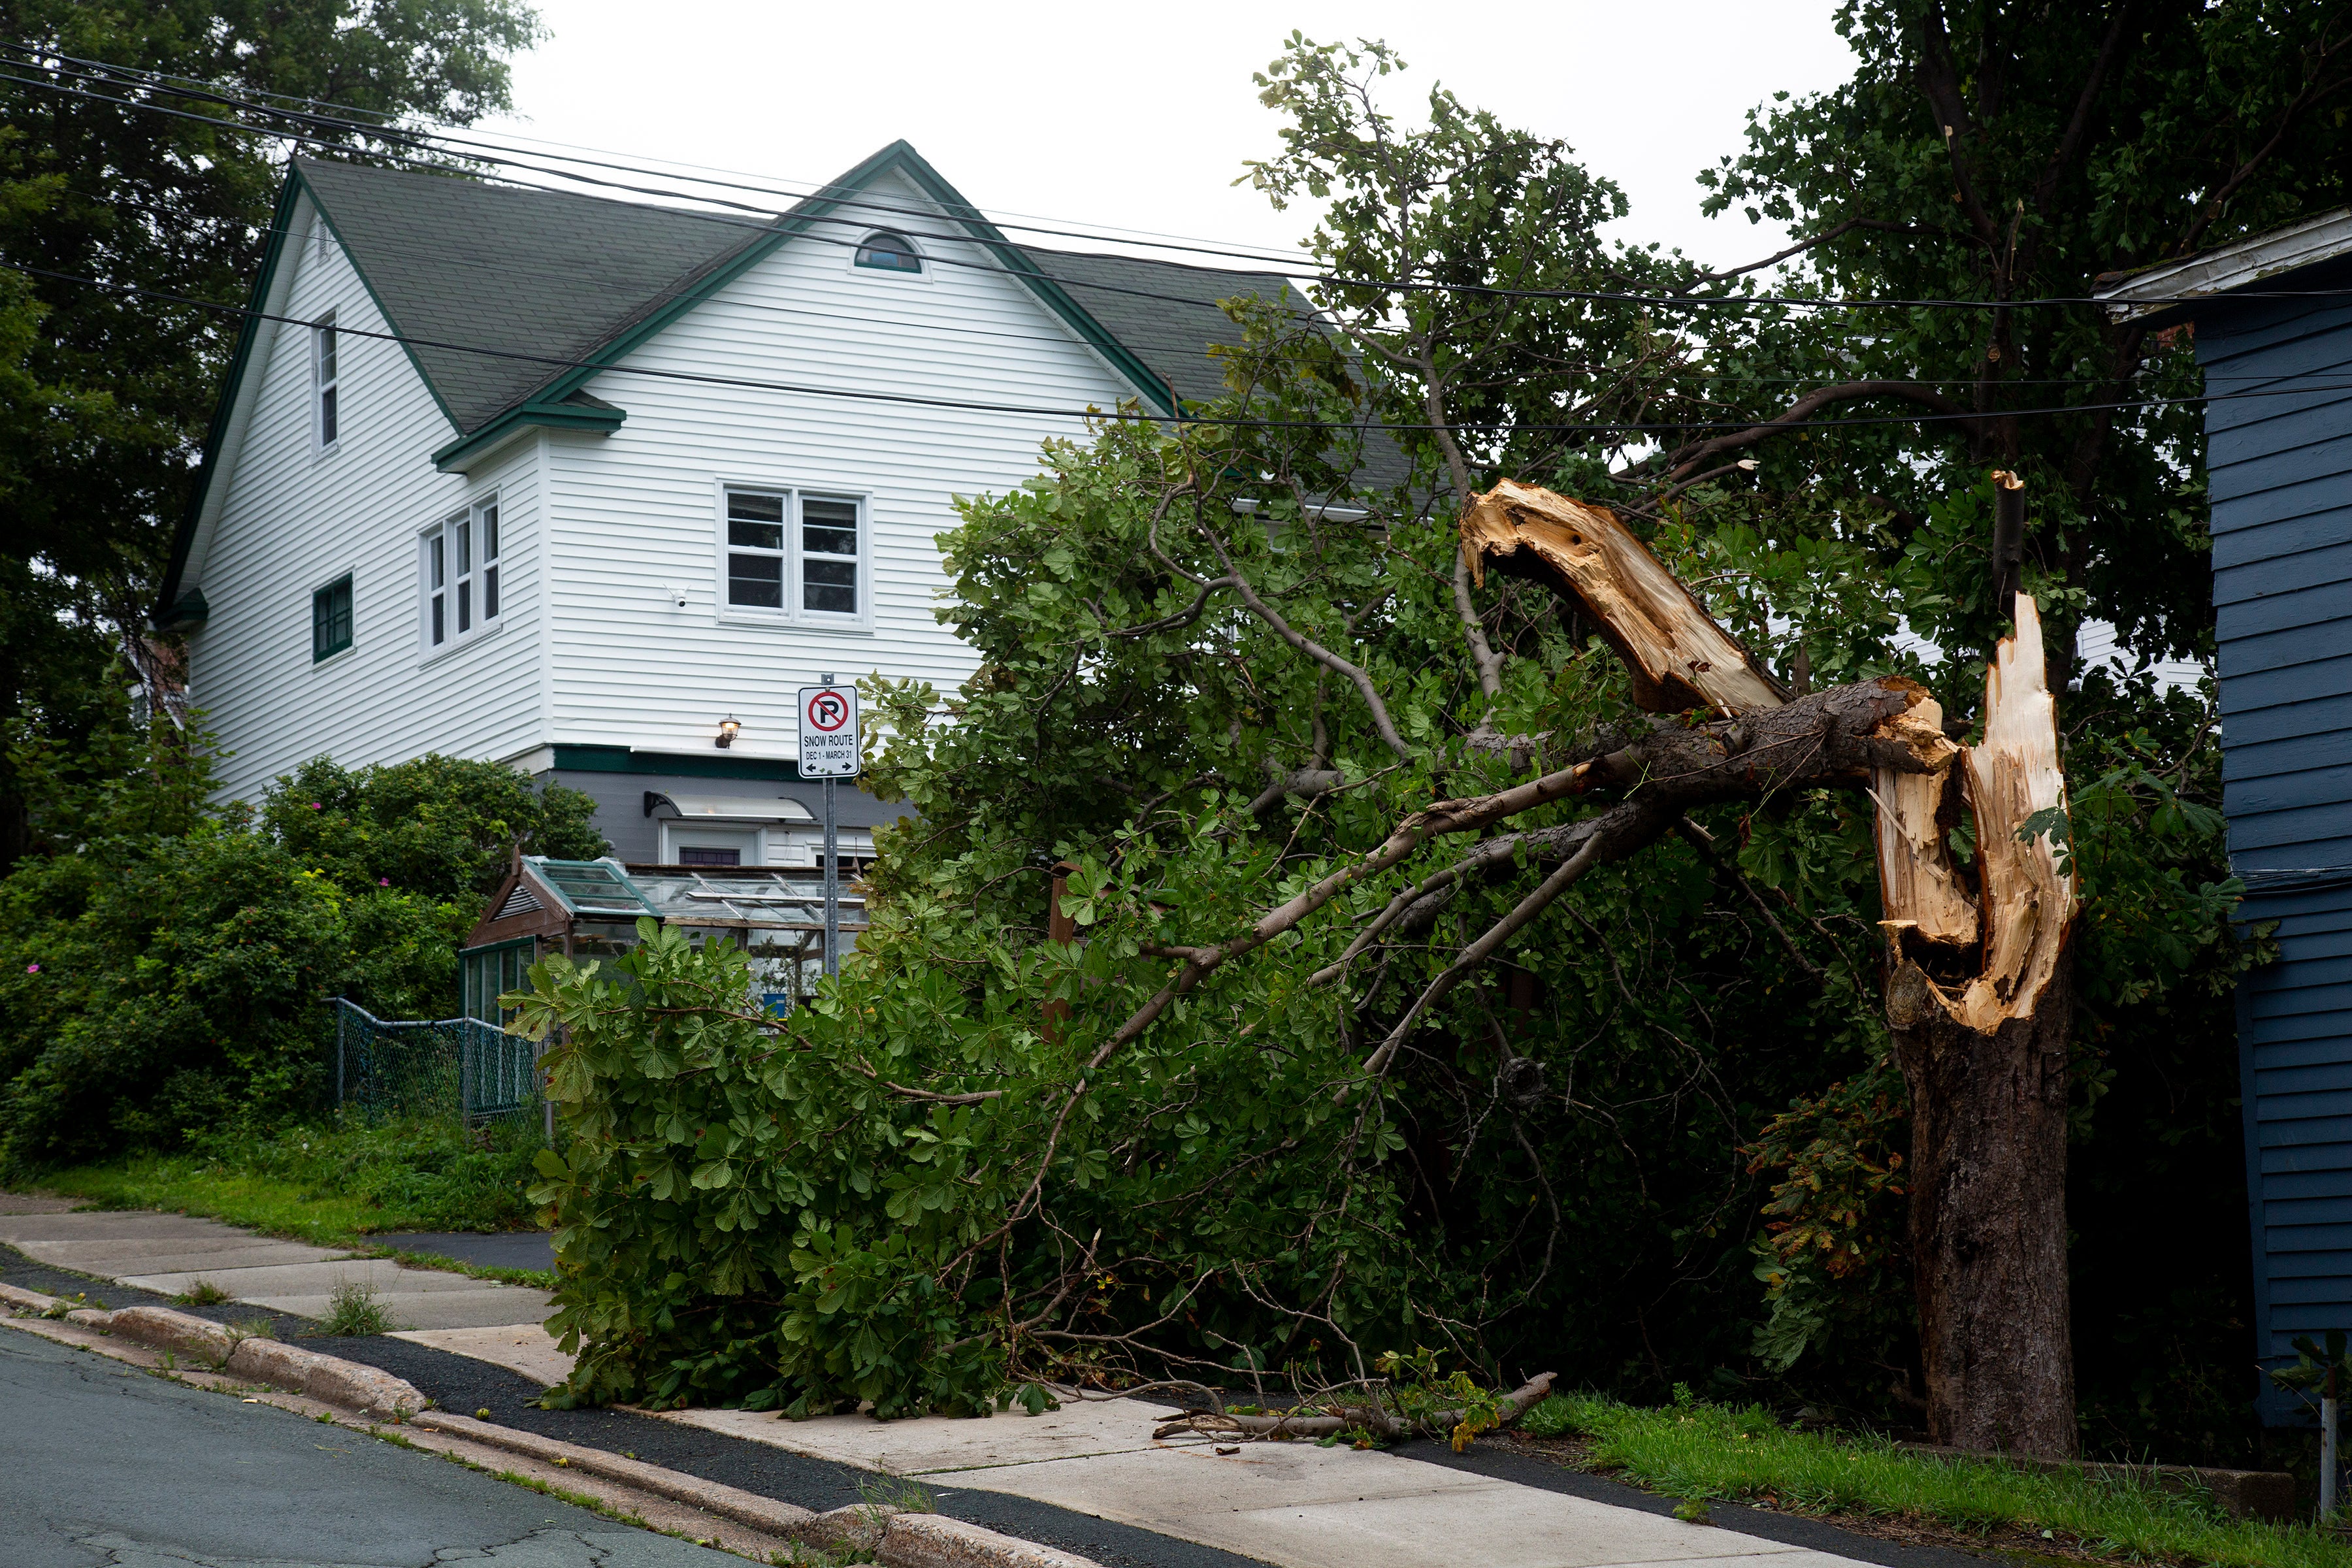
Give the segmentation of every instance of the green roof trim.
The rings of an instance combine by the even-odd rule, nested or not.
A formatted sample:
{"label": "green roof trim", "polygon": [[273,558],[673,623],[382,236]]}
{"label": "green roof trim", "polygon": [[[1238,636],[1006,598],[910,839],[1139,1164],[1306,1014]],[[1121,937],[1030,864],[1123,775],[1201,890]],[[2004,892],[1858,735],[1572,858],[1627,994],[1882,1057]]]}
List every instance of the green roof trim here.
{"label": "green roof trim", "polygon": [[201,590],[194,590],[182,596],[166,609],[156,613],[152,617],[153,629],[163,632],[190,630],[208,619],[209,606]]}
{"label": "green roof trim", "polygon": [[471,434],[465,435],[433,453],[434,465],[442,473],[461,470],[470,460],[524,430],[531,428],[585,431],[604,436],[620,427],[627,417],[625,410],[580,391],[556,402],[538,396],[506,412]]}
{"label": "green roof trim", "polygon": [[640,751],[625,745],[559,743],[552,746],[554,773],[593,773],[735,780],[745,782],[799,782],[797,764],[791,760]]}
{"label": "green roof trim", "polygon": [[299,183],[310,196],[311,201],[388,330],[397,338],[409,363],[453,430],[462,431],[462,424],[422,360],[408,332],[390,307],[360,258],[359,251],[349,244],[318,190],[305,178],[299,164],[289,165],[289,184]]}
{"label": "green roof trim", "polygon": [[197,480],[183,514],[152,616],[159,628],[163,628],[176,612],[180,584],[217,467],[220,450],[262,321],[257,312],[264,310],[281,260],[291,219],[302,187],[289,176],[274,210],[263,263],[247,300],[248,313],[241,321],[221,396],[215,405],[202,450]]}
{"label": "green roof trim", "polygon": [[[194,622],[177,621],[180,583],[218,468],[220,451],[262,328],[288,324],[264,321],[268,299],[288,248],[295,214],[301,199],[308,196],[389,330],[404,340],[405,334],[351,247],[345,242],[325,204],[306,181],[299,165],[290,165],[273,214],[263,265],[249,294],[222,393],[208,427],[195,484],[183,515],[152,616],[159,628],[185,629]],[[461,426],[410,343],[401,342],[410,363],[454,430]]]}
{"label": "green roof trim", "polygon": [[845,196],[818,194],[797,204],[765,234],[742,247],[583,359],[584,363],[553,378],[530,398],[531,403],[556,403],[575,392],[792,239],[805,234],[846,204],[845,197],[892,172],[903,174],[929,196],[950,208],[950,219],[961,225],[996,259],[1152,401],[1160,412],[1173,417],[1181,412],[1177,396],[1167,382],[1117,340],[965,199],[903,139],[872,155],[824,188]]}

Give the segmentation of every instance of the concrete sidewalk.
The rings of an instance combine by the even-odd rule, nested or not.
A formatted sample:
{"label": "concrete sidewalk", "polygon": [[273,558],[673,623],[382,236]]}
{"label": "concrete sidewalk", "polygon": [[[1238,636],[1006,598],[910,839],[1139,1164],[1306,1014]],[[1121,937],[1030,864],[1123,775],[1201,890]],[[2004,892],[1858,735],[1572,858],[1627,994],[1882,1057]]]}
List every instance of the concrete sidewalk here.
{"label": "concrete sidewalk", "polygon": [[978,1421],[929,1417],[885,1423],[848,1415],[795,1423],[739,1410],[667,1412],[665,1418],[707,1430],[945,1486],[1005,1492],[1293,1568],[1423,1568],[1429,1564],[1474,1561],[1489,1568],[1854,1568],[1852,1559],[1389,1454],[1301,1442],[1219,1444],[1208,1439],[1151,1440],[1167,1407],[1115,1398],[1073,1405],[1033,1417],[1012,1414]]}
{"label": "concrete sidewalk", "polygon": [[372,1285],[398,1329],[434,1333],[524,1325],[543,1341],[537,1325],[551,1310],[546,1292],[353,1256],[347,1251],[267,1238],[212,1220],[144,1211],[75,1212],[68,1201],[0,1194],[0,1239],[38,1262],[173,1297],[207,1282],[236,1301],[315,1321],[327,1314],[333,1291],[345,1285]]}
{"label": "concrete sidewalk", "polygon": [[[1169,1410],[1150,1402],[1114,1399],[1073,1403],[1034,1417],[1013,1414],[978,1420],[928,1417],[886,1423],[853,1414],[791,1423],[763,1413],[709,1409],[656,1413],[664,1422],[814,1459],[917,1479],[938,1491],[978,1489],[1057,1507],[1287,1568],[1406,1568],[1471,1560],[1497,1568],[1844,1568],[1864,1561],[1402,1455],[1295,1442],[1232,1444],[1192,1436],[1155,1442],[1150,1433]],[[206,1221],[140,1214],[20,1213],[0,1195],[0,1238],[41,1261],[149,1289],[182,1289],[200,1277],[255,1304],[315,1318],[331,1279],[378,1280],[399,1320],[415,1327],[394,1337],[503,1368],[545,1385],[562,1381],[572,1366],[538,1323],[548,1310],[544,1294],[269,1241]],[[1856,1540],[1871,1562],[1889,1559]]]}

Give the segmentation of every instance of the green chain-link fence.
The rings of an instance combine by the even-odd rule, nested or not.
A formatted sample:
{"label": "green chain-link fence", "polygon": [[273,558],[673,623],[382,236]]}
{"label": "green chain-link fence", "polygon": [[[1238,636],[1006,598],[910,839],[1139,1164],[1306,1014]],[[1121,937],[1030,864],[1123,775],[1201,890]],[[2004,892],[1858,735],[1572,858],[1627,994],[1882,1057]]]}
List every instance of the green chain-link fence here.
{"label": "green chain-link fence", "polygon": [[478,1019],[457,1018],[430,1021],[380,1020],[347,999],[335,999],[333,1068],[337,1107],[376,1116],[456,1116],[467,1125],[541,1120],[544,1104],[533,1043]]}

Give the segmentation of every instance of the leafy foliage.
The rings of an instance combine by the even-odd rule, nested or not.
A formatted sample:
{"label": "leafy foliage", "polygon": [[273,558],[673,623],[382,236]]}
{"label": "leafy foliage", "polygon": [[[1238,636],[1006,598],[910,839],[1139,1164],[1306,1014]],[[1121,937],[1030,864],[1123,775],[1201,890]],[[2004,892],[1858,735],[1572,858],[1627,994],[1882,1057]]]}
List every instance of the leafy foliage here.
{"label": "leafy foliage", "polygon": [[[257,821],[238,808],[216,816],[202,805],[209,783],[204,756],[159,719],[144,773],[126,767],[79,788],[84,837],[68,852],[22,861],[0,887],[0,1162],[16,1171],[100,1157],[130,1148],[167,1148],[226,1121],[268,1126],[311,1106],[320,1089],[323,999],[346,994],[383,1016],[445,1016],[456,1006],[456,942],[473,925],[510,836],[561,854],[593,853],[602,843],[586,826],[593,804],[574,791],[533,793],[528,781],[495,765],[434,758],[353,773],[317,761],[266,793]],[[51,765],[26,750],[19,772],[37,777]],[[117,727],[111,743],[128,748],[133,737]]]}

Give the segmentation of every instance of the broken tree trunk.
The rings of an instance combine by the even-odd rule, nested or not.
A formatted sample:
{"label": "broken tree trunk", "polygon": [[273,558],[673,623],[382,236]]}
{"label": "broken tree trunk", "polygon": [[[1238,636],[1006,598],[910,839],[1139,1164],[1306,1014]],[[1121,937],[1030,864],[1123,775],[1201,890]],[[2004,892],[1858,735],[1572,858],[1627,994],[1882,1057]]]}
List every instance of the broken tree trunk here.
{"label": "broken tree trunk", "polygon": [[1461,521],[1463,545],[1475,581],[1482,584],[1486,565],[1540,582],[1580,605],[1628,668],[1637,703],[1653,713],[1706,707],[1727,714],[1785,702],[1788,692],[1714,621],[1702,604],[1609,511],[1506,479],[1478,497]]}
{"label": "broken tree trunk", "polygon": [[[2018,837],[2033,815],[2064,804],[2053,712],[2034,601],[2017,595],[2017,635],[2001,641],[1987,678],[1985,740],[1966,751],[1946,739],[1940,707],[1916,684],[1894,678],[1831,691],[1867,715],[1868,759],[1832,772],[1872,795],[1887,955],[1886,1005],[1913,1110],[1910,1226],[1932,1438],[1942,1445],[2062,1457],[2075,1451],[2065,1250],[2065,1101],[2074,891],[2043,835]],[[1737,755],[1780,751],[1801,733],[1844,733],[1789,723],[1830,693],[1790,702],[1784,689],[1610,511],[1507,480],[1472,500],[1460,531],[1475,578],[1486,563],[1548,584],[1591,616],[1632,671],[1635,700],[1654,713],[1707,706],[1738,720],[1716,742]],[[1696,773],[1637,769],[1623,753],[1582,764],[1578,788],[1637,787]],[[1964,809],[1975,816],[1976,886],[1953,861],[1948,834]],[[1810,764],[1832,762],[1828,744]]]}
{"label": "broken tree trunk", "polygon": [[2074,890],[2044,834],[2019,837],[2034,814],[2064,805],[2053,699],[2044,681],[2042,638],[2033,599],[2018,595],[2015,634],[2000,642],[1987,677],[1985,738],[1965,754],[1965,793],[1975,819],[1981,933],[1965,967],[1952,963],[1953,943],[1924,940],[1933,921],[1948,918],[1955,891],[1927,875],[1909,906],[1887,897],[1888,1016],[1911,1103],[1910,1227],[1931,1440],[1952,1447],[2069,1458],[2076,1447],[2065,1237],[2066,1116]]}

